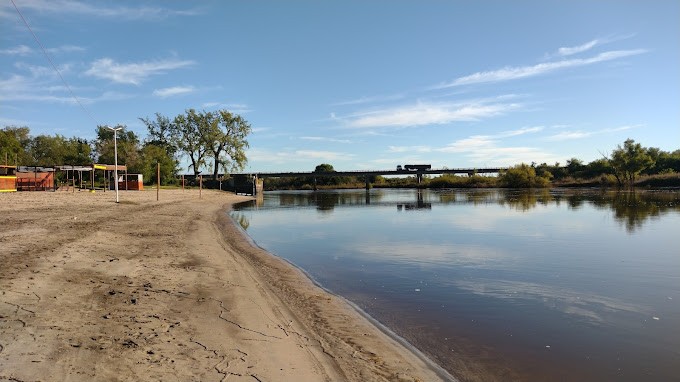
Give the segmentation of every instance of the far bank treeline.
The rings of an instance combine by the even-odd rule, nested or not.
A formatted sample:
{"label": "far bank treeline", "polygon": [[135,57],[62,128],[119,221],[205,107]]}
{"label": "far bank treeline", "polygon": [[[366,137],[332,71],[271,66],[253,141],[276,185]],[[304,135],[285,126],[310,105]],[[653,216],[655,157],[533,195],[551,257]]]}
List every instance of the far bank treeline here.
{"label": "far bank treeline", "polygon": [[[680,186],[680,150],[668,152],[655,148],[647,148],[629,138],[608,155],[587,164],[576,158],[568,159],[565,165],[541,163],[521,164],[511,167],[497,176],[484,176],[476,174],[469,176],[461,176],[450,174],[433,177],[424,176],[422,184],[418,184],[415,176],[386,178],[381,176],[370,176],[369,181],[373,187],[406,188],[492,188],[497,187],[520,188],[537,188],[554,186],[577,187],[622,187],[645,186],[657,187]],[[366,184],[363,177],[324,176],[316,179],[316,188],[362,188]],[[298,177],[300,178],[274,178],[265,180],[265,189],[313,189],[315,186],[313,178]],[[335,172],[331,164],[321,164],[315,167],[315,172]]]}
{"label": "far bank treeline", "polygon": [[[180,159],[186,158],[190,164],[187,170],[197,175],[206,168],[215,180],[222,173],[242,170],[247,162],[245,151],[248,147],[247,135],[252,131],[250,124],[243,117],[225,110],[211,111],[197,111],[189,108],[185,113],[171,119],[158,113],[153,118],[140,118],[147,128],[147,137],[143,140],[124,125],[113,126],[120,129],[117,133],[117,140],[118,163],[126,165],[129,173],[142,173],[146,183],[156,183],[157,164],[160,164],[161,181],[163,185],[177,183]],[[109,126],[97,126],[95,140],[88,140],[77,137],[67,138],[61,135],[44,135],[32,136],[28,127],[7,126],[0,130],[0,163],[5,163],[29,166],[80,165],[86,166],[95,163],[114,164],[114,133]]]}
{"label": "far bank treeline", "polygon": [[[147,137],[143,140],[124,125],[117,125],[118,163],[127,165],[129,173],[142,173],[146,183],[156,183],[156,165],[160,164],[162,185],[177,183],[178,172],[191,171],[196,175],[206,168],[215,180],[219,174],[241,171],[247,162],[245,151],[249,146],[247,137],[253,129],[244,118],[227,110],[203,111],[189,109],[171,119],[158,113],[152,118],[139,118],[147,128]],[[415,176],[391,178],[373,176],[368,181],[375,187],[416,187],[439,188],[472,187],[503,187],[524,188],[558,186],[616,186],[620,187],[643,186],[661,187],[666,186],[680,186],[680,150],[669,152],[652,147],[645,147],[630,138],[617,147],[608,155],[588,163],[576,158],[569,159],[565,164],[519,164],[511,167],[498,176],[483,176],[475,174],[468,176],[444,175],[435,177],[425,176],[422,183],[418,186]],[[95,163],[114,164],[113,131],[107,126],[96,126],[96,139],[88,140],[77,137],[68,138],[58,134],[32,136],[28,127],[7,126],[0,130],[0,162],[27,166],[88,165]],[[324,176],[317,179],[317,188],[360,188],[365,186],[365,178]],[[310,178],[272,178],[265,181],[265,189],[313,189],[314,181]],[[323,163],[315,167],[316,172],[334,172],[333,165]],[[180,158],[190,163],[187,169],[179,169]]]}

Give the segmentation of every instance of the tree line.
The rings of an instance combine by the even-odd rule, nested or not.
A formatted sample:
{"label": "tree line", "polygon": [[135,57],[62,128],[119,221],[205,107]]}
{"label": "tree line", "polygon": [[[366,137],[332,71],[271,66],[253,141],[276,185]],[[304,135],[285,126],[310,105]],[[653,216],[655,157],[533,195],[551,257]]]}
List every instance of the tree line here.
{"label": "tree line", "polygon": [[[385,178],[381,176],[372,176],[369,181],[373,187],[398,187],[449,188],[464,187],[487,188],[497,187],[520,188],[539,188],[553,186],[600,186],[633,187],[642,177],[652,186],[680,186],[680,150],[669,152],[652,147],[645,147],[631,139],[627,139],[622,145],[618,145],[610,154],[586,164],[578,158],[571,158],[563,165],[559,163],[551,164],[543,163],[519,164],[509,168],[497,176],[483,176],[476,174],[469,176],[461,176],[450,174],[433,177],[425,175],[422,183],[418,184],[415,176]],[[276,178],[265,180],[265,189],[303,189],[324,188],[359,188],[365,185],[364,177],[344,176],[323,176],[315,180],[305,177]],[[335,172],[332,165],[324,163],[317,166],[313,172]]]}
{"label": "tree line", "polygon": [[[149,131],[144,141],[124,124],[112,127],[118,129],[116,139],[118,155],[118,163],[126,165],[129,173],[142,173],[146,182],[156,182],[156,168],[159,163],[163,184],[174,183],[180,170],[179,165],[182,158],[187,158],[190,164],[187,169],[197,175],[206,167],[216,180],[220,171],[229,172],[242,170],[247,162],[245,151],[248,147],[247,135],[252,131],[251,125],[242,117],[227,110],[209,111],[198,111],[189,108],[184,114],[180,114],[171,119],[159,113],[155,113],[155,118],[139,118]],[[88,166],[94,163],[114,164],[114,133],[110,126],[100,124],[96,129],[96,138],[89,140],[77,137],[68,138],[59,134],[31,136],[29,127],[7,126],[0,130],[0,163],[48,167],[58,165]]]}

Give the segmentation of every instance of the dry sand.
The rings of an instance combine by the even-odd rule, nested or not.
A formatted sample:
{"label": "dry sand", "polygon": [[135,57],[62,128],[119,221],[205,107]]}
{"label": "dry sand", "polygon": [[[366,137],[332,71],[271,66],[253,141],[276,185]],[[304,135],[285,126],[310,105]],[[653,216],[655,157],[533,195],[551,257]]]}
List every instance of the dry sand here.
{"label": "dry sand", "polygon": [[114,192],[29,192],[0,194],[0,381],[242,381],[434,381],[451,378],[369,322],[342,299],[317,288],[301,271],[252,245],[224,212],[234,203],[248,198],[215,191],[181,190],[161,190],[159,202],[155,192],[121,192],[121,203],[115,204]]}

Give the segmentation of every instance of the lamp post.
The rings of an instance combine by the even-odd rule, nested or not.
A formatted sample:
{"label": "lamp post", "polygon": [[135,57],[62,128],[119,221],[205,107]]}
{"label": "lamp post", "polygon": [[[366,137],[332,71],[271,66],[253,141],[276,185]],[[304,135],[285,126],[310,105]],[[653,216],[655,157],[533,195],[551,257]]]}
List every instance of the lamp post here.
{"label": "lamp post", "polygon": [[118,178],[117,151],[117,131],[121,130],[123,128],[121,127],[114,128],[106,126],[110,129],[114,131],[114,176],[116,200],[116,203],[119,203],[118,182]]}

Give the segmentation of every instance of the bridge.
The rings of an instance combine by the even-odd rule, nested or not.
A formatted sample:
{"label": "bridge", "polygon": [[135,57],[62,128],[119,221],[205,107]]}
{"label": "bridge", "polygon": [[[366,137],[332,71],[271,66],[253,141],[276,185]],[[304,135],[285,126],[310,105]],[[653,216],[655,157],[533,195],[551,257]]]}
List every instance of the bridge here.
{"label": "bridge", "polygon": [[314,178],[314,188],[316,191],[316,179],[326,177],[349,176],[364,178],[366,185],[366,189],[370,189],[370,176],[415,176],[419,185],[422,182],[423,176],[427,174],[433,174],[437,175],[446,174],[465,174],[469,176],[476,174],[497,174],[508,169],[499,167],[495,168],[457,168],[451,169],[447,168],[437,169],[433,169],[428,165],[406,165],[405,168],[398,167],[394,170],[359,170],[343,171],[321,172],[259,172],[232,174],[235,180],[235,187],[237,193],[257,194],[258,190],[262,190],[262,185],[261,180],[265,178],[298,177]]}

